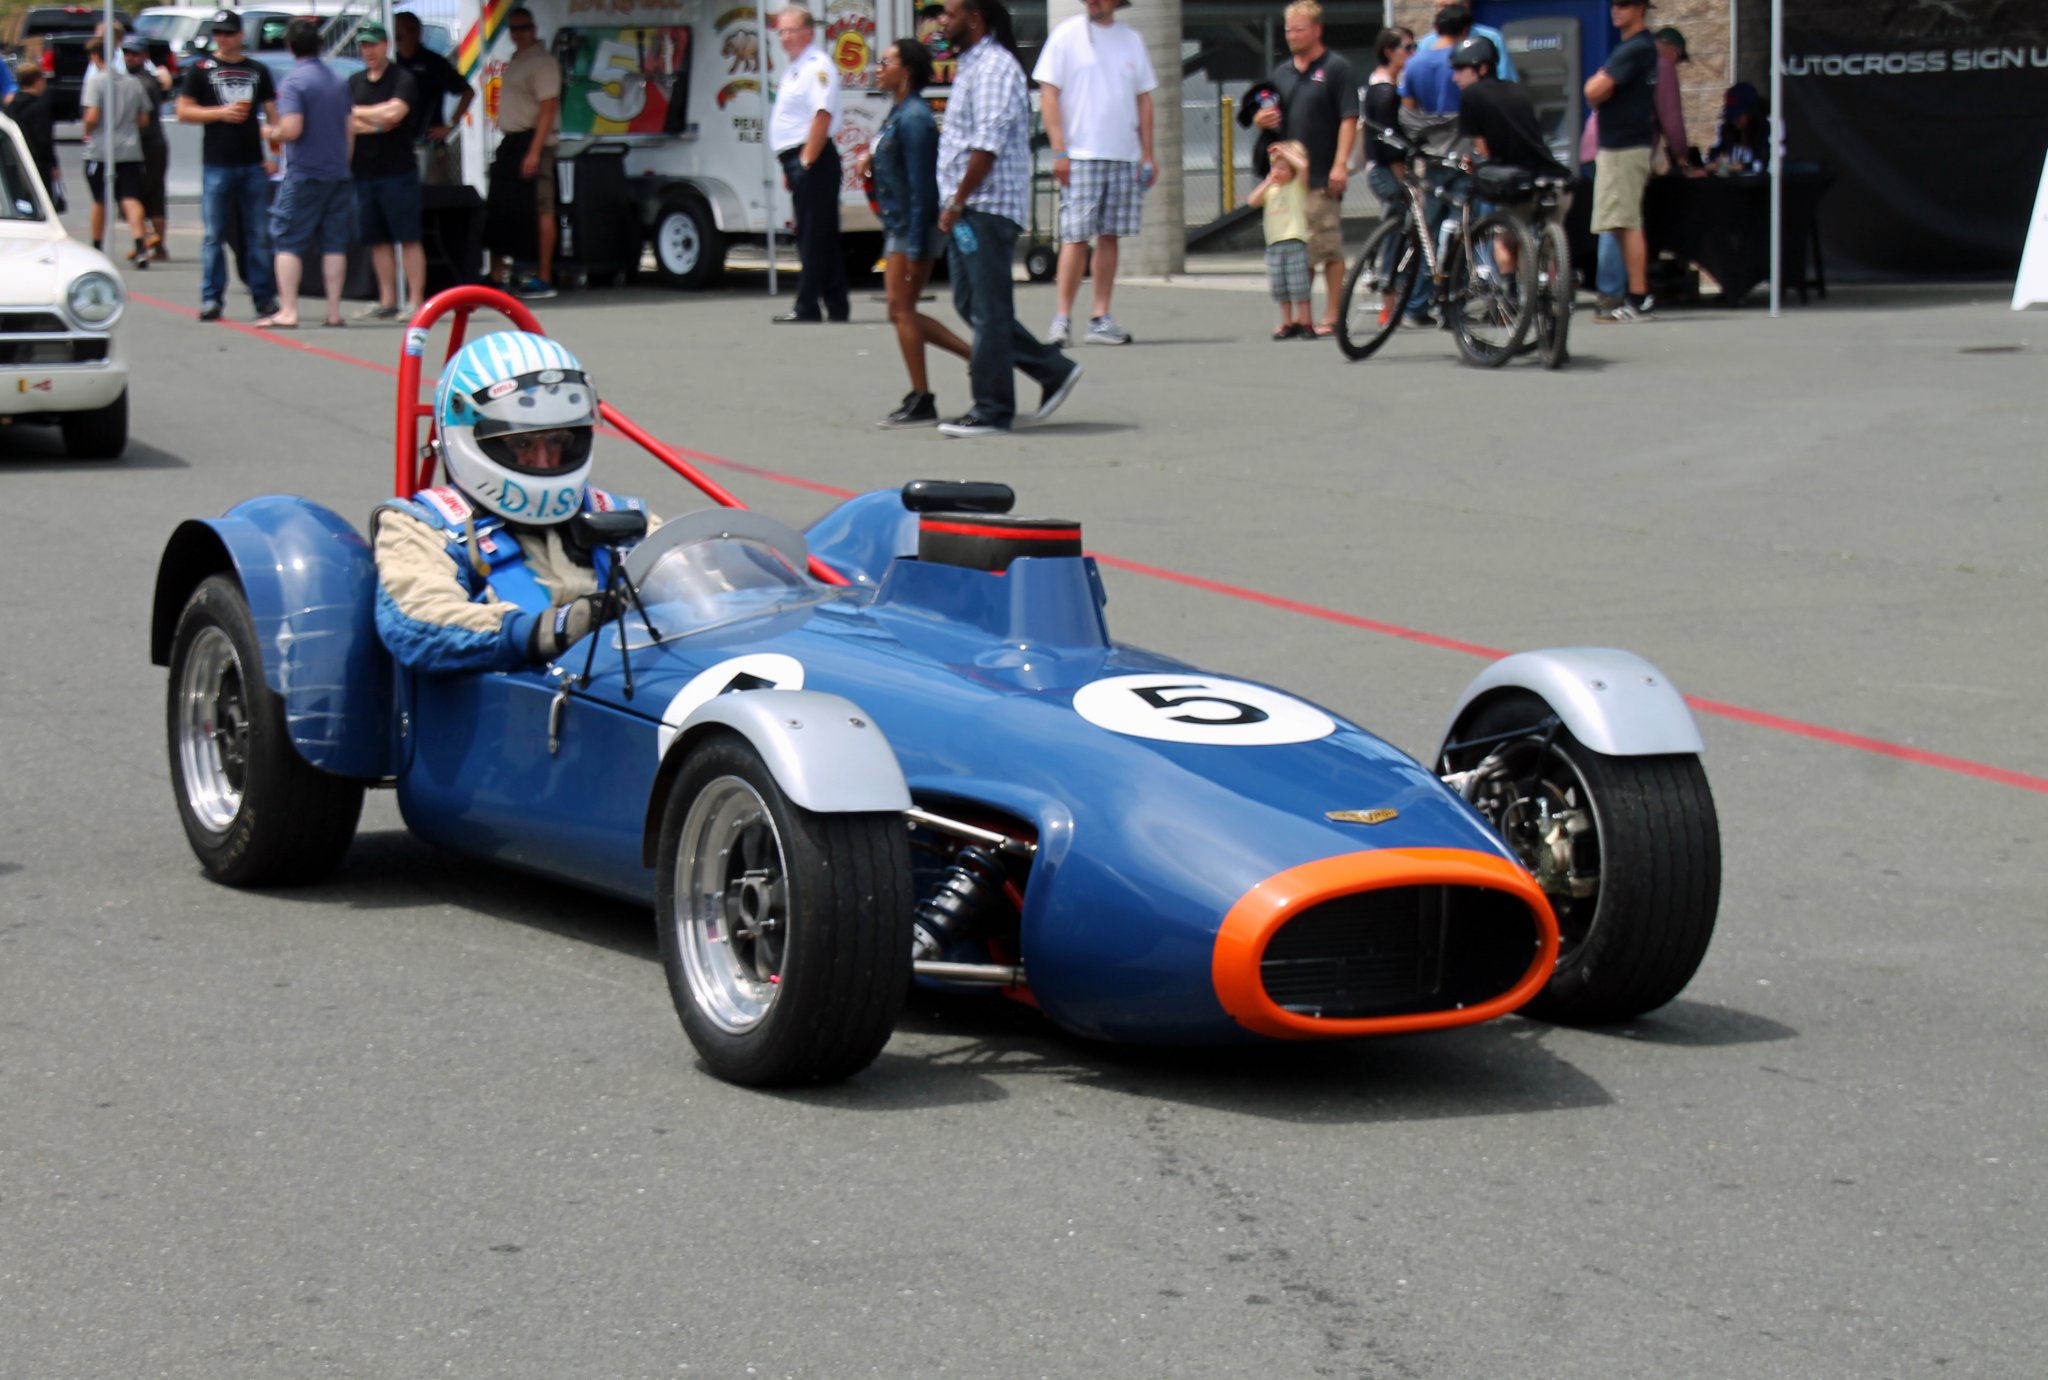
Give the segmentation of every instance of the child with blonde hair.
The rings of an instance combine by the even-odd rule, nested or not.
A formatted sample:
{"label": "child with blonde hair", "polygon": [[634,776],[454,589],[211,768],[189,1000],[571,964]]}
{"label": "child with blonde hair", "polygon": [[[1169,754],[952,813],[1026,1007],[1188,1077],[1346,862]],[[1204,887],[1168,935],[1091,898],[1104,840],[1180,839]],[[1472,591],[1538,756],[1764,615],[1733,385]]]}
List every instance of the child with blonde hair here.
{"label": "child with blonde hair", "polygon": [[1288,140],[1271,146],[1269,175],[1249,194],[1248,205],[1263,208],[1267,271],[1272,298],[1281,304],[1282,323],[1272,337],[1276,341],[1317,338],[1310,317],[1311,272],[1308,257],[1307,181],[1309,165],[1307,148],[1300,141]]}

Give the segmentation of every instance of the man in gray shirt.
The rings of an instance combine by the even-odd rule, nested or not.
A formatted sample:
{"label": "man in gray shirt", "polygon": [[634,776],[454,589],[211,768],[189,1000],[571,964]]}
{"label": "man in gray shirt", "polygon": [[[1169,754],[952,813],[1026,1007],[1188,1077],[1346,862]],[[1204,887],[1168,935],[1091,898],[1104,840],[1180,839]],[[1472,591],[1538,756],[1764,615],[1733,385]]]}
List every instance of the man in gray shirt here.
{"label": "man in gray shirt", "polygon": [[124,72],[110,83],[102,62],[104,34],[96,31],[81,99],[85,145],[84,171],[92,199],[90,220],[93,247],[102,249],[105,230],[106,167],[110,134],[115,193],[134,238],[133,261],[138,268],[147,268],[150,253],[160,242],[147,231],[143,209],[144,159],[140,128],[150,117],[150,107],[137,83]]}
{"label": "man in gray shirt", "polygon": [[320,60],[320,23],[301,17],[287,27],[287,45],[297,62],[277,90],[278,121],[265,134],[274,149],[289,145],[284,180],[270,213],[280,305],[271,316],[255,323],[257,329],[295,329],[299,324],[296,301],[306,255],[316,249],[320,253],[326,300],[325,326],[343,326],[340,305],[346,272],[346,253],[354,228],[354,185],[350,167],[353,104],[346,83]]}

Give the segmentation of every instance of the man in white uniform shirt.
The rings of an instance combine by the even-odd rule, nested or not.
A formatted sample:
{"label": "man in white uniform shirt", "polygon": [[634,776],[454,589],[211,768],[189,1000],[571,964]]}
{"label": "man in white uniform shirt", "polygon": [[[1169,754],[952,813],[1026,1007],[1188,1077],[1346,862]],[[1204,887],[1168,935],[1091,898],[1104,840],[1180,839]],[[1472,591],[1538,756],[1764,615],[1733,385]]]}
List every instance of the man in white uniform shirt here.
{"label": "man in white uniform shirt", "polygon": [[1093,344],[1129,344],[1131,338],[1109,314],[1121,237],[1139,234],[1142,197],[1155,179],[1152,92],[1158,85],[1142,36],[1115,21],[1115,11],[1130,0],[1084,0],[1087,13],[1065,20],[1050,33],[1032,75],[1040,85],[1042,114],[1054,159],[1053,175],[1062,188],[1056,313],[1046,343],[1065,347],[1072,343],[1071,310],[1088,263],[1088,242],[1095,240],[1091,322],[1085,338]]}
{"label": "man in white uniform shirt", "polygon": [[794,308],[771,319],[777,323],[846,322],[849,317],[848,290],[840,240],[839,211],[841,164],[834,139],[840,124],[840,82],[836,66],[815,40],[814,20],[807,9],[792,5],[777,15],[776,32],[790,63],[781,80],[770,121],[769,135],[792,199],[801,268]]}

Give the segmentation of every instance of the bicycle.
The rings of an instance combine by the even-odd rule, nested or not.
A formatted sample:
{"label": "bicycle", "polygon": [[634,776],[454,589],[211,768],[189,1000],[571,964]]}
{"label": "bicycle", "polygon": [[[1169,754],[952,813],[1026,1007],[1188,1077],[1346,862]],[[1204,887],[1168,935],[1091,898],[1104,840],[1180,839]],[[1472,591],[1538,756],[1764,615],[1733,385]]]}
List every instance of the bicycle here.
{"label": "bicycle", "polygon": [[[1568,247],[1560,221],[1569,183],[1518,168],[1426,155],[1396,131],[1385,130],[1380,137],[1407,152],[1402,180],[1407,202],[1405,214],[1385,220],[1369,239],[1347,278],[1337,321],[1338,344],[1348,359],[1368,358],[1398,327],[1421,272],[1431,273],[1429,303],[1442,310],[1463,358],[1480,367],[1497,367],[1521,351],[1532,327],[1546,367],[1557,368],[1565,361],[1572,298]],[[1427,195],[1432,191],[1453,207],[1440,243],[1428,232]],[[1507,247],[1517,268],[1534,264],[1535,274],[1498,272],[1497,246]],[[1491,209],[1474,214],[1482,202]]]}

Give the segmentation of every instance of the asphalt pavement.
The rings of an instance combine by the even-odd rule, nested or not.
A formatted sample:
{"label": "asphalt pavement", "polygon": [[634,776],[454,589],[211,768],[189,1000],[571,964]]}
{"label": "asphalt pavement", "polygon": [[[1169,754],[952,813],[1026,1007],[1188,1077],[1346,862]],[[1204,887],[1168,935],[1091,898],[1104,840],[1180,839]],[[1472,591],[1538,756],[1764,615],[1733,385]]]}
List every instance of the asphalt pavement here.
{"label": "asphalt pavement", "polygon": [[[1649,326],[1576,327],[1571,367],[1463,368],[1446,336],[1407,332],[1360,366],[1321,343],[1269,343],[1275,313],[1255,277],[1229,270],[1119,288],[1115,310],[1138,344],[1073,352],[1089,371],[1052,426],[976,442],[873,428],[908,385],[879,301],[858,295],[851,326],[775,327],[757,277],[696,297],[643,287],[565,296],[536,309],[628,416],[704,461],[748,502],[802,524],[847,494],[931,476],[1006,479],[1027,513],[1080,519],[1103,567],[1117,637],[1297,690],[1424,756],[1487,651],[1590,643],[1635,649],[1698,699],[1727,858],[1719,931],[1683,998],[1622,1029],[1575,1031],[1523,1020],[1369,1044],[1224,1053],[1112,1050],[1062,1035],[1019,1009],[917,1000],[876,1066],[841,1087],[777,1095],[722,1086],[699,1068],[675,1021],[645,913],[446,855],[411,839],[381,793],[338,877],[304,891],[235,892],[204,881],[180,833],[165,765],[163,671],[147,661],[155,560],[175,523],[266,491],[307,494],[359,520],[389,490],[398,328],[359,326],[266,339],[238,289],[225,326],[199,325],[192,210],[180,207],[172,264],[129,275],[134,442],[120,463],[63,460],[53,435],[0,428],[0,481],[8,490],[0,855],[0,1374],[8,1377],[789,1376],[1895,1377],[2031,1376],[2048,1333],[2048,1181],[2041,1152],[2048,979],[2048,726],[2042,721],[2047,317],[2010,314],[1998,289],[1841,290],[1811,307],[1671,310]],[[606,439],[598,482],[675,512],[693,501],[656,463]],[[967,404],[958,368],[934,360],[942,410]],[[1042,328],[1050,290],[1019,288],[1021,318]]]}

